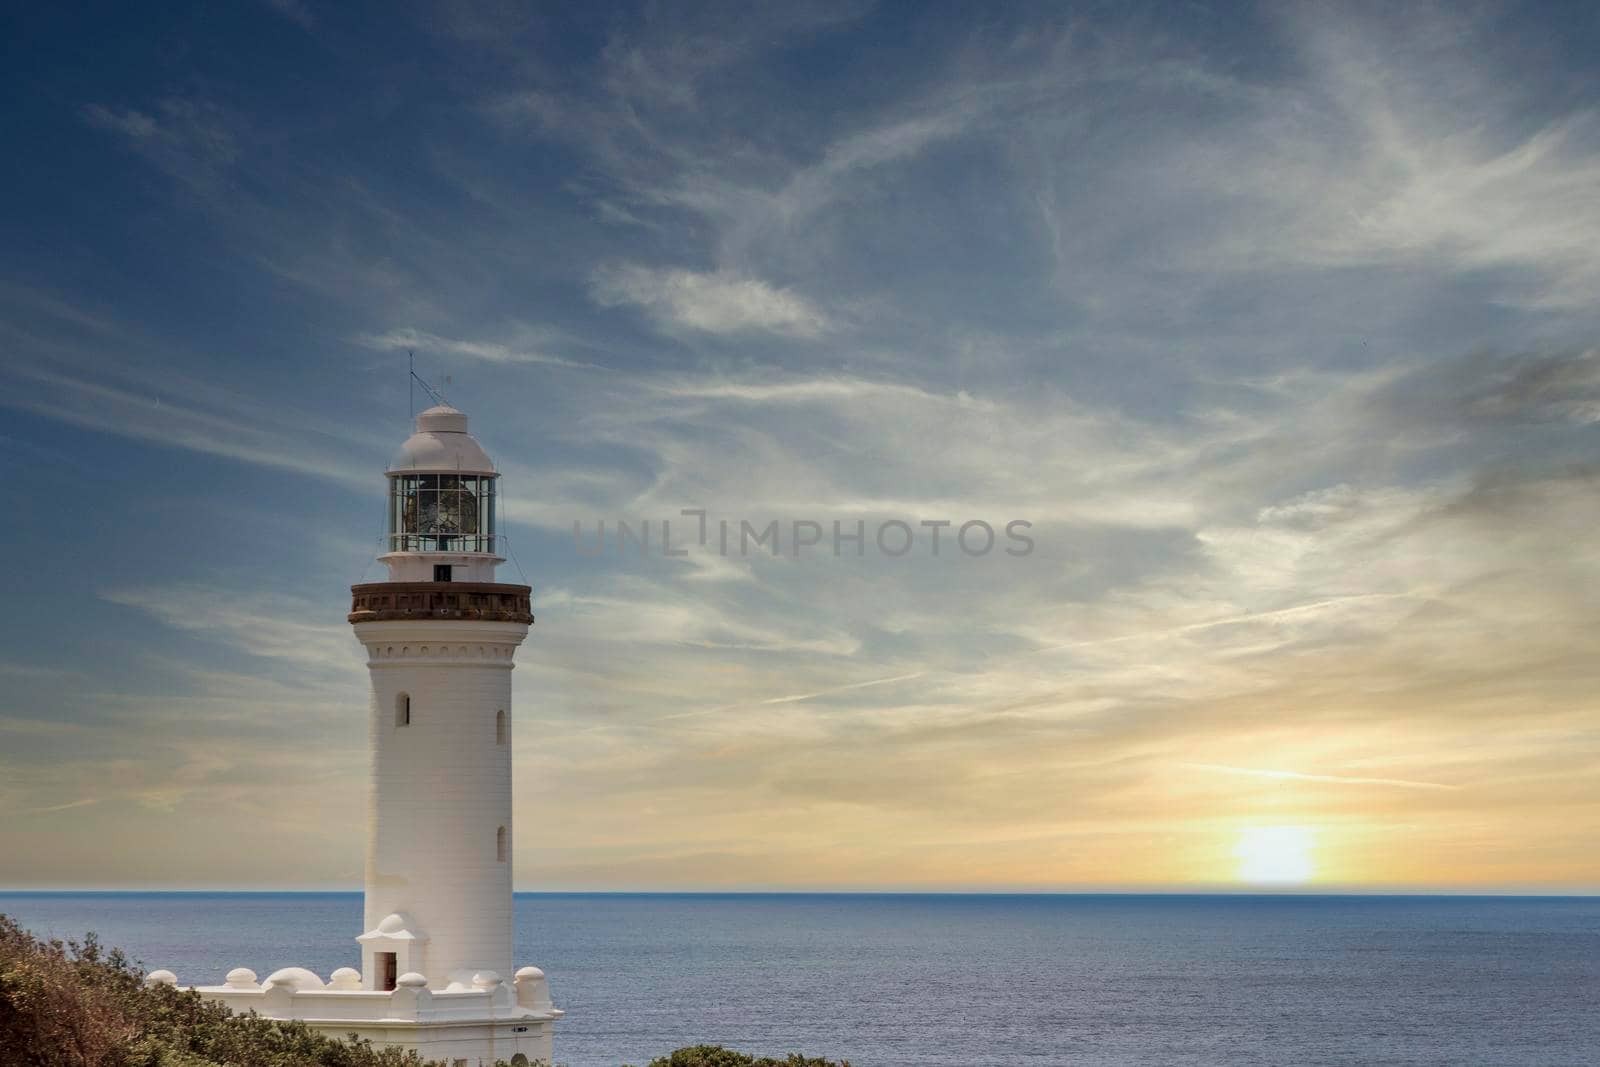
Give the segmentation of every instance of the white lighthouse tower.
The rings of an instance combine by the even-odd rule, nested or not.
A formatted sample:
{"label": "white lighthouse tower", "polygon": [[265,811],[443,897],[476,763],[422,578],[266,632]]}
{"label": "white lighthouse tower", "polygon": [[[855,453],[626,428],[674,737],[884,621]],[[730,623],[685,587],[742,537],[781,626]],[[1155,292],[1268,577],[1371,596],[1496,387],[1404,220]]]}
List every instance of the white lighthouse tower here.
{"label": "white lighthouse tower", "polygon": [[[562,1013],[551,1004],[543,971],[527,966],[513,973],[512,675],[514,655],[532,623],[529,586],[496,583],[500,541],[496,531],[497,471],[458,410],[443,404],[424,411],[388,471],[388,534],[383,554],[388,580],[353,586],[349,621],[366,651],[372,688],[368,716],[370,766],[361,969],[340,968],[326,982],[306,968],[283,968],[260,983],[247,968],[231,971],[224,986],[199,987],[203,994],[270,1018],[301,1020],[332,1035],[355,1034],[460,1066],[551,1061],[553,1023]],[[168,972],[155,972],[151,981],[176,981]]]}
{"label": "white lighthouse tower", "polygon": [[510,974],[512,943],[512,775],[511,750],[513,657],[532,623],[528,587],[496,584],[495,468],[467,428],[467,416],[443,406],[426,410],[389,470],[388,549],[380,558],[388,567],[389,581],[354,587],[350,623],[367,651],[372,693],[369,717],[371,759],[362,972],[367,989],[393,988],[401,973],[423,973],[432,989],[471,984],[476,973]]}

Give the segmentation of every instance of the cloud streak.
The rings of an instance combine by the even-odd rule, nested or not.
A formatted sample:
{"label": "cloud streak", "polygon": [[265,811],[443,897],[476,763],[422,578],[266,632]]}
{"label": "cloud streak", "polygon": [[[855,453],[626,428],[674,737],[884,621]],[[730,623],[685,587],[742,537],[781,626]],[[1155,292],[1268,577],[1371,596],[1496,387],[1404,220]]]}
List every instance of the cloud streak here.
{"label": "cloud streak", "polygon": [[361,335],[356,339],[359,344],[378,351],[416,350],[499,364],[533,363],[573,368],[598,369],[595,365],[566,359],[546,353],[528,345],[451,339],[411,328],[401,328],[378,334]]}
{"label": "cloud streak", "polygon": [[1312,774],[1292,771],[1241,767],[1203,763],[1183,763],[1178,766],[1190,769],[1278,781],[1324,784],[1378,786],[1430,790],[1457,790],[1460,786],[1395,778],[1324,774]]}
{"label": "cloud streak", "polygon": [[653,269],[634,264],[597,271],[591,286],[591,295],[603,307],[630,305],[639,307],[660,324],[711,334],[740,334],[759,332],[804,338],[816,338],[830,326],[827,317],[804,297],[761,280],[722,272],[704,273],[680,269]]}

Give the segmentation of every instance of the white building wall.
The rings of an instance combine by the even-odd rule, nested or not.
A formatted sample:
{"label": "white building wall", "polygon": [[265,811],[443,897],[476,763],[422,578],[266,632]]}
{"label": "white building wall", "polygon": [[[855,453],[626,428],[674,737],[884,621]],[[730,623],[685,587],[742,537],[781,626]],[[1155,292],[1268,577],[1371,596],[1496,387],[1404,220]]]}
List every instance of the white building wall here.
{"label": "white building wall", "polygon": [[[469,985],[475,972],[492,971],[509,980],[512,970],[512,775],[511,744],[513,655],[529,629],[526,624],[459,620],[358,622],[354,631],[368,650],[372,692],[369,714],[371,765],[364,927],[371,932],[391,913],[404,913],[425,941],[416,948],[412,968],[427,976],[430,989],[444,989],[451,981]],[[363,986],[374,990],[382,978],[370,945],[364,947]],[[397,702],[402,693],[410,696],[410,724],[397,724]],[[506,712],[506,743],[496,743],[497,711]],[[497,857],[497,831],[504,826],[507,836],[505,860]]]}
{"label": "white building wall", "polygon": [[496,567],[505,560],[500,556],[478,553],[414,552],[390,552],[378,557],[388,568],[389,582],[433,582],[434,566],[444,564],[452,567],[451,582],[496,582]]}
{"label": "white building wall", "polygon": [[[434,993],[407,980],[392,992],[363,991],[340,983],[338,971],[331,985],[302,968],[285,968],[257,984],[254,973],[240,967],[229,973],[227,985],[197,987],[203,997],[223,1004],[239,1015],[250,1011],[269,1019],[296,1019],[329,1036],[342,1039],[353,1033],[378,1045],[418,1051],[425,1060],[464,1061],[471,1067],[491,1067],[498,1059],[514,1062],[518,1053],[533,1063],[551,1064],[553,1023],[564,1014],[550,1003],[545,975],[535,967],[522,969],[512,982],[485,982],[470,990]],[[158,970],[146,978],[146,984],[177,984],[172,973]]]}

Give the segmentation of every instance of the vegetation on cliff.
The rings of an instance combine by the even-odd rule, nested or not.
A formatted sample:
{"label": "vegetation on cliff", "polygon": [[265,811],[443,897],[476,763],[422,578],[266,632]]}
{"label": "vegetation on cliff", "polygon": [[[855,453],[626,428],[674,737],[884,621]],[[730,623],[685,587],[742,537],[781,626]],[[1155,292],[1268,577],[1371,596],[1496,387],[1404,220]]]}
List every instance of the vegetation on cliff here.
{"label": "vegetation on cliff", "polygon": [[[300,1023],[267,1021],[254,1015],[237,1015],[191,991],[163,985],[145,986],[140,968],[117,949],[106,950],[91,933],[80,942],[38,939],[5,915],[0,915],[0,1063],[8,1067],[425,1067],[415,1054],[374,1048],[368,1042],[337,1040],[317,1034]],[[795,1055],[782,1060],[754,1057],[713,1046],[697,1046],[653,1060],[648,1067],[850,1067]]]}

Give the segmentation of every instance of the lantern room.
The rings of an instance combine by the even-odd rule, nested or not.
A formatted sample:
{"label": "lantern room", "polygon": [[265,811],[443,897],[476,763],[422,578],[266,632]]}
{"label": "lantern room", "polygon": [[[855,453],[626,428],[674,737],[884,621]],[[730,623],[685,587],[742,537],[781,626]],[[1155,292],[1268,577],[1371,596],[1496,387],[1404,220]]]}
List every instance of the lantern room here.
{"label": "lantern room", "polygon": [[391,581],[494,581],[494,567],[503,560],[497,535],[496,496],[498,474],[488,455],[468,431],[466,414],[442,403],[417,415],[415,430],[388,468],[389,491],[385,553],[380,557],[389,568]]}
{"label": "lantern room", "polygon": [[495,549],[495,475],[425,473],[391,473],[387,549],[392,552],[452,552],[493,553]]}

